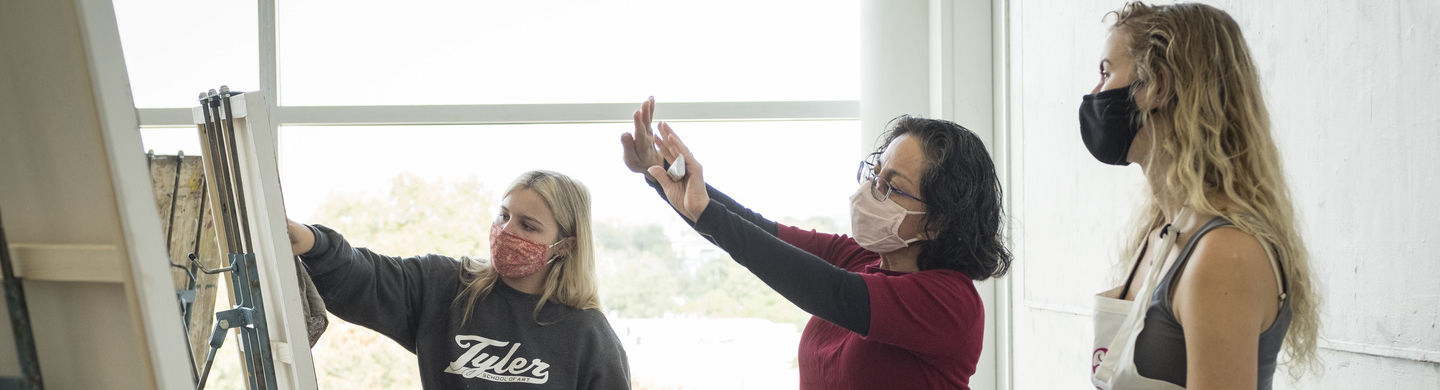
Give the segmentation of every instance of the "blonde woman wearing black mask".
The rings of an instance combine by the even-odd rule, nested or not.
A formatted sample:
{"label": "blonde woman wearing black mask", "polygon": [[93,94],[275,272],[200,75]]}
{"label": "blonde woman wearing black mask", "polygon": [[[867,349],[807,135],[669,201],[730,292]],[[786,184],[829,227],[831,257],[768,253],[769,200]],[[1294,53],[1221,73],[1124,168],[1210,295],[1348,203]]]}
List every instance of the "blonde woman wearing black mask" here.
{"label": "blonde woman wearing black mask", "polygon": [[1095,347],[1091,363],[1093,385],[1103,389],[1270,389],[1282,346],[1290,358],[1290,373],[1297,377],[1315,362],[1318,299],[1312,286],[1307,252],[1299,234],[1255,69],[1237,23],[1226,13],[1209,5],[1187,3],[1155,6],[1134,2],[1111,14],[1115,19],[1098,66],[1100,81],[1080,105],[1080,128],[1085,146],[1099,162],[1117,165],[1139,164],[1148,183],[1149,195],[1131,239],[1126,283],[1097,296]]}

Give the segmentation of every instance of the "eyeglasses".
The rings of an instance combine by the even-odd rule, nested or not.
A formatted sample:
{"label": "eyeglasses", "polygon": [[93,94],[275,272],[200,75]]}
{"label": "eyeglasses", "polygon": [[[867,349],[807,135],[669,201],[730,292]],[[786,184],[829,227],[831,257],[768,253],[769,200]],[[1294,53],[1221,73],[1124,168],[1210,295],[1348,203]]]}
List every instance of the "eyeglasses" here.
{"label": "eyeglasses", "polygon": [[883,201],[888,199],[892,193],[897,194],[924,204],[925,202],[916,196],[912,195],[892,186],[886,179],[878,174],[878,165],[871,160],[878,158],[878,153],[873,153],[869,158],[861,161],[857,173],[857,181],[864,184],[867,180],[871,182],[870,191],[871,195],[877,200]]}

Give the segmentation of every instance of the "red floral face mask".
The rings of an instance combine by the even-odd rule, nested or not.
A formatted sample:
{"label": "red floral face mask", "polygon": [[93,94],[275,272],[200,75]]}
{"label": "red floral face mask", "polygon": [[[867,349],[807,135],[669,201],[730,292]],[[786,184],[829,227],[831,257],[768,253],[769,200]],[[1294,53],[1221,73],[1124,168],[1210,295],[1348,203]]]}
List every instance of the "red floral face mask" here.
{"label": "red floral face mask", "polygon": [[490,232],[491,262],[496,271],[502,276],[509,278],[521,278],[532,275],[545,267],[549,262],[544,256],[546,251],[559,243],[549,245],[533,242],[519,236],[506,232],[498,225],[493,225]]}

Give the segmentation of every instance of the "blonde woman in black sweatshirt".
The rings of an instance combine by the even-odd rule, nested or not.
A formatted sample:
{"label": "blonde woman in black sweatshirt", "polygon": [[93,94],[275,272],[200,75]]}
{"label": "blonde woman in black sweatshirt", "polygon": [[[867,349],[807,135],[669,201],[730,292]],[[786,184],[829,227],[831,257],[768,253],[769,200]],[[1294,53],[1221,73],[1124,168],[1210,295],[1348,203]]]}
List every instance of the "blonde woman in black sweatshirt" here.
{"label": "blonde woman in black sweatshirt", "polygon": [[625,351],[599,307],[595,278],[589,196],[583,184],[557,172],[531,171],[518,178],[505,193],[490,234],[491,258],[483,260],[432,254],[405,258],[387,256],[351,246],[339,233],[320,225],[307,225],[288,221],[292,251],[303,259],[327,307],[336,316],[384,334],[417,355],[422,384],[425,389],[629,389],[629,373]]}

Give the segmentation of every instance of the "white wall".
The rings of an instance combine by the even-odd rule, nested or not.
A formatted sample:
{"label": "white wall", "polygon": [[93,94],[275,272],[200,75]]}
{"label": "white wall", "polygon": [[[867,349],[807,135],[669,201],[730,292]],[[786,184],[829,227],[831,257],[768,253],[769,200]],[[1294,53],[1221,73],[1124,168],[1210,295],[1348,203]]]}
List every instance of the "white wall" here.
{"label": "white wall", "polygon": [[[1333,388],[1440,389],[1440,240],[1434,237],[1440,217],[1440,111],[1433,108],[1440,99],[1440,2],[1429,0],[1375,1],[1233,1],[1209,1],[1238,19],[1260,70],[1276,136],[1323,297],[1322,354],[1327,371],[1298,384],[1277,380],[1279,388]],[[1010,2],[1010,158],[1017,267],[1013,277],[1013,380],[1017,389],[1079,388],[1088,383],[1091,335],[1090,296],[1108,285],[1121,243],[1122,229],[1130,220],[1142,185],[1139,167],[1108,167],[1092,160],[1078,137],[1077,104],[1097,81],[1097,63],[1106,28],[1100,17],[1123,4],[1119,1],[1057,0]]]}
{"label": "white wall", "polygon": [[857,152],[857,158],[873,150],[887,123],[900,114],[925,115],[929,107],[929,16],[927,0],[863,0],[861,4],[861,105],[861,150]]}

